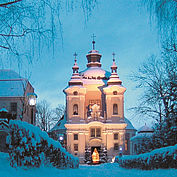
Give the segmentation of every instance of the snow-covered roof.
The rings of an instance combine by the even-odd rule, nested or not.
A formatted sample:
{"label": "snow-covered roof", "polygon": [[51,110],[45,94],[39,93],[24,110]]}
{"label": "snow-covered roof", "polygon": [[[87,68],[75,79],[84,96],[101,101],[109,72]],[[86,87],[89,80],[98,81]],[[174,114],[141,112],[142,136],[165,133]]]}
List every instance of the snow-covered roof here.
{"label": "snow-covered roof", "polygon": [[50,131],[50,132],[58,130],[66,130],[66,127],[64,126],[66,123],[66,115],[65,113],[62,117]]}
{"label": "snow-covered roof", "polygon": [[93,78],[97,79],[98,78],[106,78],[108,79],[111,75],[112,74],[108,71],[104,70],[100,67],[89,67],[84,70],[80,72],[80,74],[82,77],[83,78],[91,78],[89,79]]}
{"label": "snow-covered roof", "polygon": [[125,121],[127,125],[126,130],[136,130],[130,121],[126,118],[124,118]]}
{"label": "snow-covered roof", "polygon": [[12,70],[8,69],[0,69],[0,80],[11,80],[22,79],[22,78],[19,74]]}
{"label": "snow-covered roof", "polygon": [[147,133],[154,132],[154,130],[153,129],[149,127],[145,124],[145,125],[141,127],[138,131],[138,133]]}
{"label": "snow-covered roof", "polygon": [[14,71],[10,70],[0,70],[0,97],[9,97],[20,96],[24,96],[25,88],[26,90],[27,82],[28,82],[27,79],[23,78],[18,74]]}
{"label": "snow-covered roof", "polygon": [[138,134],[132,137],[131,140],[132,141],[134,141],[136,138],[136,140],[139,139],[147,138],[152,136],[154,134],[152,133],[138,133]]}

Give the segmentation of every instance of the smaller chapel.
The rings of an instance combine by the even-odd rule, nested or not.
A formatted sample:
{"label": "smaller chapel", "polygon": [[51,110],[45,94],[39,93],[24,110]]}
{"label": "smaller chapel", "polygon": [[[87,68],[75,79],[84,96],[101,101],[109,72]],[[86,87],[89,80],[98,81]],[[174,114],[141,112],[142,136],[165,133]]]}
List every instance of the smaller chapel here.
{"label": "smaller chapel", "polygon": [[68,85],[64,90],[66,97],[66,112],[63,119],[65,121],[66,143],[67,151],[78,157],[81,163],[98,163],[110,161],[117,155],[120,153],[126,154],[130,154],[130,138],[134,136],[136,131],[129,120],[124,117],[124,95],[126,88],[122,84],[117,72],[117,66],[114,58],[115,54],[113,54],[113,60],[111,68],[111,72],[105,71],[101,66],[101,59],[102,55],[95,49],[95,41],[92,40],[93,48],[86,56],[87,60],[86,69],[80,72],[77,63],[77,59],[75,54],[75,60],[73,68],[73,73]]}

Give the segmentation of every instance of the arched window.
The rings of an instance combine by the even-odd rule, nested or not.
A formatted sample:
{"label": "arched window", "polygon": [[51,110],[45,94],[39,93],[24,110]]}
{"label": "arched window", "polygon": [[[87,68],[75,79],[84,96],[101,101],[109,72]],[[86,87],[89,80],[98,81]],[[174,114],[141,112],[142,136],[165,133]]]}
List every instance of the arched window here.
{"label": "arched window", "polygon": [[113,95],[117,95],[117,91],[113,91]]}
{"label": "arched window", "polygon": [[118,105],[117,104],[113,104],[113,115],[117,115],[118,113]]}
{"label": "arched window", "polygon": [[78,105],[76,104],[74,104],[73,109],[73,115],[78,115]]}
{"label": "arched window", "polygon": [[74,95],[78,95],[78,92],[76,91],[73,92]]}

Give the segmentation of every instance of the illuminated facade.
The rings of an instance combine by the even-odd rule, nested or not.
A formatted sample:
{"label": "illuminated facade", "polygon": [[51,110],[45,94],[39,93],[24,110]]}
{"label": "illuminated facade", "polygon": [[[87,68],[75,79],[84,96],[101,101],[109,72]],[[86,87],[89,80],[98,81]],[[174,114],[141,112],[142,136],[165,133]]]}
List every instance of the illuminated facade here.
{"label": "illuminated facade", "polygon": [[102,69],[100,60],[102,55],[98,51],[94,49],[94,40],[93,42],[93,49],[86,56],[88,61],[87,68],[83,71],[79,72],[79,68],[77,64],[76,55],[75,56],[75,62],[73,68],[73,74],[69,83],[68,87],[63,90],[66,95],[66,121],[65,128],[66,126],[67,144],[67,150],[74,155],[79,157],[81,163],[83,163],[85,159],[87,149],[90,149],[90,157],[94,156],[93,155],[94,151],[101,153],[102,149],[107,149],[107,159],[110,160],[116,155],[120,152],[122,152],[126,154],[130,154],[129,147],[129,139],[134,135],[136,131],[132,125],[128,120],[124,118],[124,93],[126,90],[126,88],[122,86],[122,82],[119,78],[117,72],[117,68],[113,54],[113,63],[111,67],[111,73]]}

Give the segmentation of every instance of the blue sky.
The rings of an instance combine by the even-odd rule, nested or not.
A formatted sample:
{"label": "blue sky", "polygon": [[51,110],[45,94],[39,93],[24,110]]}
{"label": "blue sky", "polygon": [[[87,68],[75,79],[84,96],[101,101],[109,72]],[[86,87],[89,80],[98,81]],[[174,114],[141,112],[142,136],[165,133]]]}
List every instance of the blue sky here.
{"label": "blue sky", "polygon": [[[136,71],[139,65],[148,57],[152,54],[155,54],[159,52],[159,46],[157,30],[156,29],[155,24],[149,22],[149,14],[144,7],[141,6],[140,0],[99,0],[97,6],[92,13],[87,22],[85,22],[81,8],[67,14],[64,10],[60,16],[62,24],[63,45],[61,44],[61,40],[58,40],[55,46],[55,54],[53,58],[51,51],[44,51],[41,55],[38,61],[33,64],[30,68],[31,73],[30,80],[38,96],[38,100],[46,99],[54,107],[60,104],[65,104],[65,97],[63,90],[67,85],[72,73],[72,68],[74,61],[74,52],[78,53],[77,59],[80,71],[85,69],[87,61],[86,58],[86,54],[91,50],[92,46],[91,42],[92,42],[91,36],[94,32],[96,36],[96,48],[102,55],[102,68],[110,71],[110,67],[112,64],[112,52],[116,52],[116,61],[118,68],[118,74],[127,90],[125,94],[125,116],[132,121],[133,125],[137,128],[144,124],[145,120],[137,121],[140,118],[135,116],[130,112],[126,110],[129,108],[136,105],[139,94],[140,96],[140,91],[135,88],[135,83],[128,78],[132,71]],[[18,70],[12,64],[11,69]]]}

